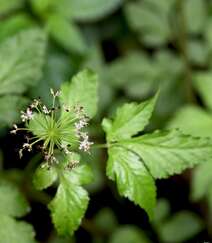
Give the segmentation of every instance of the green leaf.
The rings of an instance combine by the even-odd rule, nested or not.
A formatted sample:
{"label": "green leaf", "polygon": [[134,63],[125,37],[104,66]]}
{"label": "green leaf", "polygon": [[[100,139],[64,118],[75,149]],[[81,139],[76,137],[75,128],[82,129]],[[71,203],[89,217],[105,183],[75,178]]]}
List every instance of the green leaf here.
{"label": "green leaf", "polygon": [[157,204],[154,211],[154,217],[152,222],[155,228],[158,227],[166,220],[170,213],[170,206],[167,200],[165,199],[159,199],[157,202]]}
{"label": "green leaf", "polygon": [[23,30],[25,29],[32,28],[35,23],[33,21],[30,16],[24,13],[20,13],[5,19],[6,20],[0,22],[0,41],[1,41],[8,37],[18,33],[18,32]]}
{"label": "green leaf", "polygon": [[128,140],[120,142],[121,145],[133,151],[141,157],[154,178],[166,178],[170,176],[175,174],[180,173],[184,170],[202,162],[207,158],[212,157],[211,141],[206,138],[198,138],[183,134],[177,130],[171,131],[157,131],[151,134],[149,134]]}
{"label": "green leaf", "polygon": [[212,115],[206,111],[199,107],[191,105],[187,105],[187,106],[182,107],[174,116],[169,122],[167,126],[169,128],[178,128],[182,131],[187,134],[190,134],[194,136],[211,137],[212,139]]}
{"label": "green leaf", "polygon": [[162,241],[162,242],[166,243],[170,243],[185,242],[196,235],[197,234],[203,229],[203,223],[201,219],[197,216],[191,212],[187,211],[181,211],[173,216],[172,218],[165,223],[160,226],[159,234]]}
{"label": "green leaf", "polygon": [[1,97],[0,98],[0,127],[6,125],[7,125],[11,126],[15,121],[19,121],[20,119],[20,112],[22,108],[26,105],[28,101],[26,98],[14,95],[6,95]]}
{"label": "green leaf", "polygon": [[[0,183],[0,214],[8,215],[9,216],[20,217],[24,216],[28,211],[29,213],[30,208],[27,201],[21,193],[16,186],[8,181],[1,180]],[[1,230],[1,226],[0,228]]]}
{"label": "green leaf", "polygon": [[156,201],[156,190],[154,180],[147,170],[143,163],[141,162],[139,157],[135,154],[121,147],[115,146],[109,149],[109,159],[107,163],[107,176],[112,180],[116,181],[119,193],[124,196],[128,198],[135,203],[146,210],[150,218],[153,216],[153,209],[155,205]]}
{"label": "green leaf", "polygon": [[117,141],[130,138],[131,137],[139,132],[143,131],[143,130],[148,123],[153,111],[157,97],[157,94],[155,97],[147,101],[143,102],[139,104],[133,103],[129,103],[124,105],[120,108],[117,111],[116,116],[108,133],[107,132],[108,141]]}
{"label": "green leaf", "polygon": [[47,26],[48,24],[48,29],[50,33],[57,43],[63,47],[68,51],[76,53],[83,54],[86,50],[86,45],[82,35],[79,28],[74,23],[70,22],[64,18],[59,15],[51,15],[48,19]]}
{"label": "green leaf", "polygon": [[205,26],[207,18],[207,6],[205,1],[199,0],[187,0],[182,4],[184,4],[184,8],[183,11],[185,11],[185,15],[186,25],[187,28],[189,33],[198,34],[196,33],[202,32],[202,30]]}
{"label": "green leaf", "polygon": [[118,224],[117,220],[114,214],[114,213],[111,208],[102,208],[95,216],[94,220],[93,220],[95,225],[98,229],[99,230],[104,233],[109,235],[110,234],[117,228]]}
{"label": "green leaf", "polygon": [[82,184],[87,183],[91,180],[91,176],[90,172],[86,166],[80,166],[75,168],[71,171],[65,171],[61,178],[60,184],[57,191],[55,198],[50,202],[49,207],[50,208],[53,222],[57,230],[60,235],[72,235],[79,226],[87,208],[89,199],[86,191],[79,185]]}
{"label": "green leaf", "polygon": [[143,231],[142,231],[138,228],[134,226],[128,225],[124,225],[126,226],[122,226],[115,231],[112,235],[109,241],[111,243],[121,243],[149,243],[151,242],[146,236]]}
{"label": "green leaf", "polygon": [[79,1],[77,0],[70,0],[72,1],[66,0],[62,0],[59,2],[56,0],[52,2],[52,6],[54,7],[55,11],[60,13],[62,15],[69,18],[73,18],[77,20],[83,21],[87,21],[94,20],[101,18],[109,14],[119,7],[118,6],[124,1],[122,0],[106,0],[108,1],[100,0],[88,0],[90,1],[84,0]]}
{"label": "green leaf", "polygon": [[31,225],[27,223],[19,221],[17,221],[10,217],[3,214],[1,214],[0,217],[0,242],[3,243],[15,243],[19,242],[24,243],[33,243],[37,242],[34,240],[35,233]]}
{"label": "green leaf", "polygon": [[62,85],[61,90],[61,103],[72,107],[78,105],[82,106],[84,109],[86,114],[91,118],[96,114],[97,108],[97,100],[98,102],[97,93],[97,75],[93,72],[89,70],[85,70],[78,73],[78,74],[73,77],[71,83],[66,83]]}
{"label": "green leaf", "polygon": [[198,166],[195,170],[192,177],[192,182],[191,187],[192,185],[191,194],[191,198],[196,201],[209,194],[209,191],[212,185],[212,161],[210,158],[210,160]]}
{"label": "green leaf", "polygon": [[9,0],[11,1],[0,0],[0,15],[4,15],[9,13],[10,12],[20,8],[24,5],[24,0]]}
{"label": "green leaf", "polygon": [[44,61],[45,47],[46,41],[45,34],[41,30],[37,29],[30,29],[19,33],[13,37],[9,38],[2,43],[0,47],[0,95],[4,94],[13,93],[21,93],[25,91],[29,87],[33,86],[40,79],[42,72],[42,68]]}
{"label": "green leaf", "polygon": [[147,1],[131,2],[126,5],[126,16],[128,20],[130,27],[138,33],[140,38],[146,45],[153,46],[163,45],[169,41],[171,37],[171,29],[169,25],[170,21],[169,20],[170,11],[172,7],[174,1],[170,1],[162,0],[158,1],[156,0]]}
{"label": "green leaf", "polygon": [[198,91],[202,98],[205,104],[207,105],[208,109],[212,110],[212,99],[211,92],[210,92],[212,89],[212,72],[202,72],[195,75],[194,80],[195,87]]}
{"label": "green leaf", "polygon": [[57,173],[56,169],[52,166],[50,168],[44,167],[43,168],[39,166],[36,170],[34,175],[33,178],[33,183],[36,189],[38,190],[42,190],[52,185],[57,179]]}

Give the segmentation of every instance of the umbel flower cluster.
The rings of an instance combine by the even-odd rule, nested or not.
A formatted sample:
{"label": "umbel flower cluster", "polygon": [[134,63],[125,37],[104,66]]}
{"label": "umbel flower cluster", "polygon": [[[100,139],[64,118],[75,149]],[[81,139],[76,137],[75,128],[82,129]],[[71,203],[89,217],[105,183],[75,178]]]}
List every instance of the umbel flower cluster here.
{"label": "umbel flower cluster", "polygon": [[[31,105],[27,108],[25,112],[21,110],[21,119],[25,124],[25,128],[19,128],[15,123],[13,126],[12,134],[15,134],[19,131],[26,131],[29,135],[26,136],[27,141],[23,145],[19,152],[21,158],[24,150],[31,151],[34,145],[39,145],[36,147],[39,147],[43,153],[45,162],[44,166],[50,166],[55,163],[59,163],[57,156],[57,152],[61,152],[67,157],[73,157],[72,154],[78,150],[89,152],[90,146],[94,143],[89,141],[88,133],[83,130],[88,125],[89,119],[85,114],[82,106],[78,105],[70,107],[64,104],[57,105],[57,99],[60,95],[59,91],[54,92],[53,89],[49,89],[53,98],[52,106],[53,107],[49,108],[42,103],[40,99],[35,99]],[[78,164],[78,161],[72,159],[69,163],[69,166],[72,167]]]}

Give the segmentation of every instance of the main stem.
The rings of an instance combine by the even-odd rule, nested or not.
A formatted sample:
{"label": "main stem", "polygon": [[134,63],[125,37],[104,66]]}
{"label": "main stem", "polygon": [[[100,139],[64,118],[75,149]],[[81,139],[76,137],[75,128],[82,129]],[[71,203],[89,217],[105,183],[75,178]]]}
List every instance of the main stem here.
{"label": "main stem", "polygon": [[178,44],[181,55],[184,63],[185,69],[185,86],[186,94],[188,102],[193,103],[197,102],[195,96],[193,92],[192,81],[192,69],[190,65],[189,58],[187,50],[188,50],[187,39],[187,29],[185,16],[184,11],[184,5],[183,7],[184,0],[178,0],[177,3],[178,23],[178,36],[179,34],[178,40]]}

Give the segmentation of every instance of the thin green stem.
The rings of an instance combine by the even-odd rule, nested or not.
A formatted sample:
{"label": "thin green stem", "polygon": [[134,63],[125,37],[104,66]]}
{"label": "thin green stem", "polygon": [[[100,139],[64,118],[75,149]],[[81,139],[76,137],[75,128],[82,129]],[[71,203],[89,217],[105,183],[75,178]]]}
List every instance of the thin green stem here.
{"label": "thin green stem", "polygon": [[93,144],[91,148],[95,149],[102,148],[108,148],[111,146],[108,144],[94,144],[94,146]]}
{"label": "thin green stem", "polygon": [[187,33],[187,28],[184,10],[184,0],[178,0],[177,3],[176,8],[177,6],[178,22],[178,44],[179,50],[181,54],[184,63],[185,69],[185,86],[186,94],[188,102],[192,103],[196,103],[196,99],[194,93],[193,94],[192,79],[192,69],[189,60],[188,52]]}

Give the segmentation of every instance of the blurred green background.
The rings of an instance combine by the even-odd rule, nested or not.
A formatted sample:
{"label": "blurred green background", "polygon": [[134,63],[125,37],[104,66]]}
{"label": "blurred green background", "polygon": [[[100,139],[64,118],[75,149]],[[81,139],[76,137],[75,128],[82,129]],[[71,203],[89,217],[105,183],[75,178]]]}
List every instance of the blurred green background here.
{"label": "blurred green background", "polygon": [[[99,101],[98,114],[92,123],[91,129],[92,139],[97,143],[104,143],[104,136],[100,125],[103,117],[107,116],[111,117],[118,106],[128,101],[142,101],[150,97],[160,88],[160,96],[150,125],[147,130],[176,127],[191,135],[212,137],[212,1],[207,0],[53,0],[0,0],[0,155],[1,177],[20,187],[30,202],[32,210],[24,219],[35,227],[37,242],[58,243],[71,243],[75,242],[86,243],[137,243],[160,242],[165,243],[196,242],[210,242],[212,238],[212,160],[207,161],[201,165],[178,176],[157,182],[159,198],[154,220],[149,222],[144,211],[118,195],[114,184],[105,178],[105,162],[107,158],[105,151],[96,151],[85,158],[93,167],[96,181],[87,188],[91,194],[90,206],[80,228],[72,239],[60,239],[54,231],[48,211],[45,207],[48,197],[54,194],[54,189],[39,193],[34,190],[30,182],[33,168],[27,166],[31,160],[39,161],[41,158],[36,153],[27,155],[21,161],[17,155],[17,148],[24,138],[20,136],[14,138],[8,133],[13,123],[20,123],[19,112],[34,98],[41,97],[44,102],[50,104],[49,88],[58,89],[62,82],[67,81],[80,70],[86,67],[93,69],[99,76]],[[0,239],[3,232],[3,224],[0,217]],[[8,63],[4,62],[7,57]]]}

